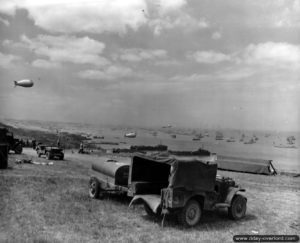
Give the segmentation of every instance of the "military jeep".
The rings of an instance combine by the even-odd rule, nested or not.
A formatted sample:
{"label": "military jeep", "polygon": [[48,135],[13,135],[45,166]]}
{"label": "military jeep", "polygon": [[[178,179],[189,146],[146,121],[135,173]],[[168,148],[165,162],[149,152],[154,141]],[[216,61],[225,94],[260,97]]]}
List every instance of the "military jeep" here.
{"label": "military jeep", "polygon": [[238,220],[245,216],[247,199],[243,194],[245,190],[238,186],[233,179],[217,176],[217,163],[206,157],[184,157],[180,156],[156,157],[152,157],[141,155],[134,155],[129,163],[116,161],[97,162],[92,165],[92,176],[90,180],[90,186],[89,193],[92,198],[99,197],[100,194],[103,199],[103,194],[110,192],[126,193],[128,197],[133,197],[130,204],[143,204],[147,215],[154,216],[169,214],[175,214],[182,225],[189,227],[195,226],[200,220],[203,210],[214,210],[218,208],[227,208],[229,217],[233,219]]}
{"label": "military jeep", "polygon": [[63,149],[57,147],[53,147],[39,144],[36,149],[38,157],[45,156],[48,160],[52,159],[57,158],[61,160],[65,159],[64,158],[64,156]]}

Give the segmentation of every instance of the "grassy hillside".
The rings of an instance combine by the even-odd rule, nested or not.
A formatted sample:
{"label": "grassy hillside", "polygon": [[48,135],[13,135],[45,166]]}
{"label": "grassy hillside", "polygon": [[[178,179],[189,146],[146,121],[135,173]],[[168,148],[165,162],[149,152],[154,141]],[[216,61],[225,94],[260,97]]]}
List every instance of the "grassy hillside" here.
{"label": "grassy hillside", "polygon": [[246,217],[240,221],[233,221],[228,219],[226,211],[210,212],[205,212],[200,224],[196,227],[191,229],[184,229],[171,217],[167,217],[164,228],[161,227],[161,220],[148,217],[141,206],[128,209],[129,199],[124,197],[111,196],[103,200],[93,200],[88,197],[88,184],[90,163],[98,158],[88,155],[66,154],[66,161],[54,161],[54,166],[47,166],[27,164],[15,165],[14,160],[22,158],[29,158],[40,161],[44,160],[33,155],[32,151],[25,149],[25,154],[19,155],[10,154],[9,159],[9,169],[0,171],[0,242],[179,242],[232,242],[232,237],[237,234],[252,234],[257,231],[261,234],[297,234],[300,229],[299,209],[300,205],[300,178],[284,176],[265,176],[221,171],[220,174],[233,177],[247,189],[248,208]]}

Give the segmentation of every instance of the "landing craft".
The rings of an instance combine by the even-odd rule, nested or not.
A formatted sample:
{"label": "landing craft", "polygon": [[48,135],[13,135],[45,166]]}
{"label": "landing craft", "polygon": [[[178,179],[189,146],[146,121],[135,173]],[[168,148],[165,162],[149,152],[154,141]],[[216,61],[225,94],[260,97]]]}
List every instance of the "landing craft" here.
{"label": "landing craft", "polygon": [[25,80],[14,81],[14,85],[16,85],[13,87],[19,86],[28,88],[33,86],[34,85],[33,81],[28,79],[23,79]]}
{"label": "landing craft", "polygon": [[131,133],[127,133],[123,136],[126,137],[131,138],[135,138],[137,134],[134,132],[129,132]]}

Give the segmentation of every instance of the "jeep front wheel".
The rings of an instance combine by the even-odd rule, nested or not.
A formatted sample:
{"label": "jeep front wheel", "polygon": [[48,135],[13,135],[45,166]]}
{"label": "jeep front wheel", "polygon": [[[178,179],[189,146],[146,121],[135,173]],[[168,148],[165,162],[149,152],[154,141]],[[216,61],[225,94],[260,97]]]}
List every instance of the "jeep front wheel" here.
{"label": "jeep front wheel", "polygon": [[178,215],[178,219],[179,223],[186,227],[192,227],[196,225],[200,220],[202,213],[201,206],[199,202],[197,200],[191,199],[191,201],[190,199],[181,211],[180,211]]}
{"label": "jeep front wheel", "polygon": [[243,196],[239,195],[235,195],[233,199],[231,205],[228,209],[228,215],[231,219],[238,220],[244,217],[246,212],[246,200]]}

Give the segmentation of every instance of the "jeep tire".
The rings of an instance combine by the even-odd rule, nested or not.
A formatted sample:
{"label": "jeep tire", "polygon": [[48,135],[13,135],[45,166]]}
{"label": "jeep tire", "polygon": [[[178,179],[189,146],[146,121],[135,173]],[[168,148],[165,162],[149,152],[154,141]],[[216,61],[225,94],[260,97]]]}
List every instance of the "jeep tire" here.
{"label": "jeep tire", "polygon": [[240,195],[235,195],[233,199],[232,200],[231,205],[228,209],[228,214],[229,218],[236,220],[238,220],[244,217],[246,212],[246,202],[247,204],[246,198]]}
{"label": "jeep tire", "polygon": [[178,216],[178,220],[180,224],[186,227],[192,227],[198,224],[200,220],[202,213],[201,205],[200,204],[197,200],[193,199],[190,199],[186,204],[183,209],[179,212]]}

